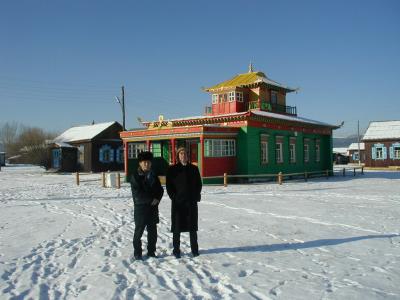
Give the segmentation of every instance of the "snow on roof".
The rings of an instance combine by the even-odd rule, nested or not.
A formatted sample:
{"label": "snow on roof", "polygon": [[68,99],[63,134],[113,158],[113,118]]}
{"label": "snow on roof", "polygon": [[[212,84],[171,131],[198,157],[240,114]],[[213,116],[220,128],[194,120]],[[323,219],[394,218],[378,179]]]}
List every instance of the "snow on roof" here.
{"label": "snow on roof", "polygon": [[333,149],[333,153],[339,153],[337,154],[347,155],[347,148],[341,147],[334,147]]}
{"label": "snow on roof", "polygon": [[[284,115],[270,112],[256,110],[252,110],[251,112],[252,114],[271,118],[291,121],[311,124],[336,128],[338,126],[330,124],[309,119],[300,117]],[[244,115],[248,113],[246,110],[245,112],[233,113],[224,114],[218,115],[198,116],[194,116],[182,118],[173,119],[167,120],[172,122],[198,119],[212,119],[218,117],[222,117],[235,116]]]}
{"label": "snow on roof", "polygon": [[67,142],[65,143],[76,141],[86,140],[90,140],[94,138],[96,136],[115,123],[117,123],[114,121],[112,122],[100,123],[91,125],[79,126],[70,128],[54,139],[54,142]]}
{"label": "snow on roof", "polygon": [[254,110],[252,112],[253,114],[258,115],[279,119],[285,120],[298,122],[307,123],[324,126],[331,127],[337,127],[336,125],[332,125],[327,123],[317,121],[305,118],[293,116],[278,114],[270,112]]}
{"label": "snow on roof", "polygon": [[171,122],[177,121],[181,121],[197,119],[212,119],[218,117],[223,117],[234,116],[243,115],[247,114],[247,110],[246,112],[234,113],[230,113],[218,115],[199,116],[193,116],[181,118],[171,119],[167,121],[173,121]]}
{"label": "snow on roof", "polygon": [[76,147],[64,142],[56,142],[53,144],[55,144],[60,147],[67,148],[76,148]]}
{"label": "snow on roof", "polygon": [[[358,152],[358,143],[351,143],[349,147],[348,146],[348,150],[357,150]],[[365,144],[361,142],[360,143],[360,150],[365,150]]]}
{"label": "snow on roof", "polygon": [[367,140],[392,139],[399,139],[400,137],[400,121],[375,121],[370,123],[368,128],[363,138],[364,141]]}

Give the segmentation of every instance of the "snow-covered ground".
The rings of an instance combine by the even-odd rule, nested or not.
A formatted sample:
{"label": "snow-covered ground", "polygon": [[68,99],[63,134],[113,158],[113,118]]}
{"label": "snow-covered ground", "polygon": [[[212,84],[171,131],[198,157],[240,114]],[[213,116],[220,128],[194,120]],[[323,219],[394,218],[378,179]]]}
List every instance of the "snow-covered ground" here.
{"label": "snow-covered ground", "polygon": [[[183,233],[183,256],[179,261],[171,255],[170,201],[165,195],[160,206],[160,219],[157,252],[159,257],[140,261],[132,261],[133,209],[129,186],[125,183],[120,190],[100,188],[100,181],[87,181],[76,187],[73,175],[45,174],[41,168],[25,166],[14,167],[6,166],[0,173],[0,299],[254,299],[400,299],[400,172],[368,172],[364,175],[315,179],[308,181],[286,182],[280,186],[274,183],[204,187],[199,208],[199,234],[200,256],[192,259],[187,235]],[[86,175],[81,180],[100,178],[99,175]]]}

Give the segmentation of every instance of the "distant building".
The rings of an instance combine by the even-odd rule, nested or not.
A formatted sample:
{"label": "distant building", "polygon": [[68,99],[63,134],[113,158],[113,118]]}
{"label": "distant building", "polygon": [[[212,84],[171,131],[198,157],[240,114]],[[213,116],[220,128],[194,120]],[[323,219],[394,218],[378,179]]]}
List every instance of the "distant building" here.
{"label": "distant building", "polygon": [[4,152],[0,152],[0,166],[5,166],[5,159],[6,153]]}
{"label": "distant building", "polygon": [[358,143],[353,143],[349,146],[348,150],[349,156],[349,162],[352,163],[358,163],[359,161],[359,149],[360,151],[360,163],[365,163],[365,144],[361,142],[359,146],[360,146],[360,150],[358,147]]}
{"label": "distant building", "polygon": [[122,143],[119,133],[123,130],[122,125],[116,122],[103,123],[73,127],[67,130],[57,137],[54,140],[50,145],[51,155],[51,168],[60,171],[73,171],[98,172],[111,170],[123,170],[124,157]]}
{"label": "distant building", "polygon": [[370,122],[369,126],[362,140],[365,144],[365,154],[366,152],[365,166],[370,167],[381,167],[400,166],[400,121],[376,121]]}
{"label": "distant building", "polygon": [[4,148],[4,146],[1,142],[0,144],[0,166],[5,166],[5,158],[6,154]]}
{"label": "distant building", "polygon": [[348,148],[344,147],[336,147],[332,149],[333,157],[333,162],[336,164],[348,164],[349,160],[349,157]]}
{"label": "distant building", "polygon": [[125,169],[128,178],[137,165],[137,155],[140,151],[149,150],[153,152],[155,159],[153,165],[159,174],[164,174],[168,165],[176,163],[176,149],[180,146],[184,146],[188,149],[190,161],[198,166],[202,177],[220,176],[225,173],[242,175],[287,173],[332,170],[332,132],[337,126],[297,116],[296,107],[286,105],[286,95],[296,90],[269,79],[263,72],[254,72],[251,65],[248,72],[203,90],[210,93],[210,106],[206,107],[204,115],[167,120],[160,115],[159,120],[141,123],[147,128],[121,132],[126,154]]}

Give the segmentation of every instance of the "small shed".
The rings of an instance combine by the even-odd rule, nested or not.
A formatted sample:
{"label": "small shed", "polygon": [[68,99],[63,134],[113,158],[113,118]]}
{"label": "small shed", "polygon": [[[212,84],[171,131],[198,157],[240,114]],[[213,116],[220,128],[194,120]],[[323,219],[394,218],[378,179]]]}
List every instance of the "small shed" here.
{"label": "small shed", "polygon": [[5,166],[5,159],[6,153],[4,152],[0,152],[0,166]]}
{"label": "small shed", "polygon": [[362,143],[354,143],[350,144],[349,149],[348,147],[349,161],[351,163],[358,163],[359,161],[359,156],[360,158],[360,163],[365,163],[365,144],[361,142]]}
{"label": "small shed", "polygon": [[348,164],[349,160],[348,149],[344,147],[334,147],[332,151],[333,153],[333,162],[336,164]]}
{"label": "small shed", "polygon": [[50,145],[51,157],[51,169],[59,171],[69,172],[73,172],[77,171],[77,148],[69,144],[62,142],[55,142]]}
{"label": "small shed", "polygon": [[366,155],[365,166],[370,167],[400,167],[400,121],[375,121],[371,122],[362,140],[365,144],[365,151]]}
{"label": "small shed", "polygon": [[[119,133],[123,130],[122,125],[116,121],[89,125],[78,126],[70,128],[54,139],[51,149],[52,161],[57,166],[64,167],[64,159],[68,160],[67,167],[72,168],[73,159],[65,158],[64,154],[69,157],[75,151],[76,163],[75,170],[87,172],[95,172],[124,170],[124,152],[121,139]],[[68,145],[76,149],[74,150],[66,146]],[[60,171],[64,171],[64,169],[60,167]]]}
{"label": "small shed", "polygon": [[5,158],[6,154],[4,149],[5,149],[3,144],[0,141],[0,167],[3,166],[5,166]]}

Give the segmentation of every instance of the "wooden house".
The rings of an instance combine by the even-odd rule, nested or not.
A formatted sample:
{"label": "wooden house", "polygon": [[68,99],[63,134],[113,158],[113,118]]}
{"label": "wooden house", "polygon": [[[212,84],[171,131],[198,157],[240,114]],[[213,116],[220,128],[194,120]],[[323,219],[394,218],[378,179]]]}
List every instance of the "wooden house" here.
{"label": "wooden house", "polygon": [[351,143],[347,150],[348,150],[349,162],[350,163],[359,163],[359,156],[360,158],[360,163],[365,163],[365,144],[361,142],[359,144],[357,143]]}
{"label": "wooden house", "polygon": [[131,171],[137,166],[137,155],[140,151],[149,150],[153,152],[155,159],[153,164],[159,174],[164,174],[168,165],[176,162],[176,149],[183,144],[188,149],[191,162],[198,165],[202,177],[220,176],[225,173],[238,175],[289,173],[323,170],[332,170],[332,132],[337,126],[297,116],[297,108],[286,104],[286,95],[296,90],[269,79],[263,72],[254,72],[250,66],[249,72],[235,76],[231,79],[205,89],[211,95],[211,106],[205,108],[205,115],[167,120],[161,115],[157,121],[143,122],[144,129],[125,131],[120,134],[124,144],[125,154],[125,169],[128,179]]}
{"label": "wooden house", "polygon": [[78,158],[77,151],[77,147],[76,147],[64,142],[55,142],[51,143],[49,147],[51,152],[51,169],[59,171],[68,172],[74,172],[78,170],[78,166],[77,162]]}
{"label": "wooden house", "polygon": [[0,167],[3,166],[5,166],[6,154],[4,147],[4,146],[1,142],[0,144]]}
{"label": "wooden house", "polygon": [[400,121],[376,121],[370,122],[369,126],[362,140],[365,145],[365,152],[366,154],[365,167],[383,167],[400,166]]}
{"label": "wooden house", "polygon": [[51,145],[52,168],[61,171],[72,171],[97,172],[119,170],[123,170],[123,162],[124,164],[122,141],[119,134],[123,129],[121,124],[117,122],[98,123],[97,124],[73,127],[67,130],[57,137],[56,137]]}
{"label": "wooden house", "polygon": [[336,164],[347,164],[349,163],[349,159],[348,148],[344,147],[334,147],[332,151],[333,153],[333,162]]}

